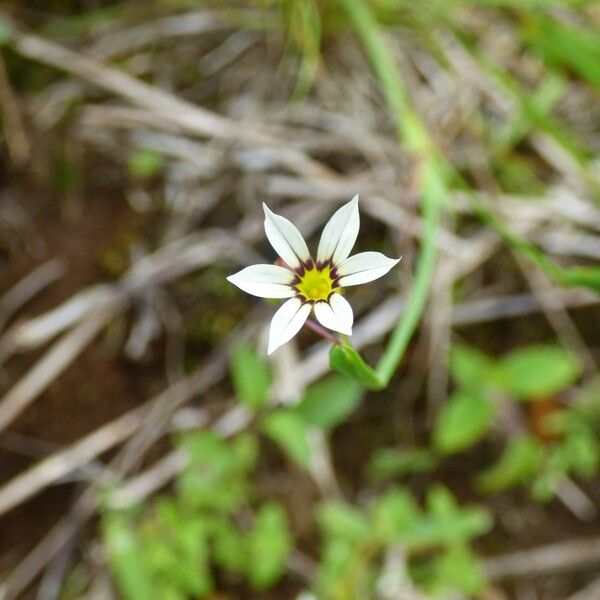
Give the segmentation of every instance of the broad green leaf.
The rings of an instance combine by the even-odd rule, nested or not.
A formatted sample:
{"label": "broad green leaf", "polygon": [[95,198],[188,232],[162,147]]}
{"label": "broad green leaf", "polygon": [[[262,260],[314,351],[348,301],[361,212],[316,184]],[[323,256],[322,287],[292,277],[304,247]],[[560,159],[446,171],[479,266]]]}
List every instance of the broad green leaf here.
{"label": "broad green leaf", "polygon": [[576,474],[582,477],[592,477],[597,472],[600,460],[600,443],[596,434],[591,427],[580,426],[572,430],[568,435],[564,443],[564,450],[569,459],[569,465],[571,470]]}
{"label": "broad green leaf", "polygon": [[472,446],[485,436],[491,424],[494,413],[494,408],[488,400],[479,394],[468,392],[459,392],[450,397],[439,413],[433,430],[433,442],[436,449],[441,452],[448,454],[462,451]]}
{"label": "broad green leaf", "polygon": [[492,522],[489,514],[485,509],[478,507],[466,507],[458,506],[449,492],[441,486],[437,486],[430,489],[427,497],[428,513],[421,518],[414,521],[402,534],[400,538],[407,546],[416,549],[426,548],[438,546],[450,546],[461,545],[472,539],[485,533],[491,528]]}
{"label": "broad green leaf", "polygon": [[439,546],[452,546],[465,543],[470,540],[486,533],[491,527],[491,519],[485,509],[477,507],[463,510],[445,518],[426,516],[416,521],[401,534],[399,539],[410,548],[417,550],[431,548]]}
{"label": "broad green leaf", "polygon": [[380,480],[403,476],[408,474],[434,469],[438,463],[438,458],[432,450],[415,448],[411,449],[380,448],[376,450],[371,459],[368,468],[368,473],[371,479],[376,480]]}
{"label": "broad green leaf", "polygon": [[486,384],[489,379],[492,366],[491,360],[482,352],[472,347],[461,345],[452,347],[450,359],[450,370],[453,380],[462,387],[471,390],[481,390]]}
{"label": "broad green leaf", "polygon": [[511,439],[498,462],[477,477],[476,484],[479,489],[486,493],[496,492],[528,482],[532,479],[540,467],[544,452],[542,445],[530,435]]}
{"label": "broad green leaf", "polygon": [[308,468],[311,457],[310,447],[308,441],[308,426],[303,417],[298,414],[294,411],[289,409],[280,409],[263,418],[261,430],[277,443],[291,459],[304,468]]}
{"label": "broad green leaf", "polygon": [[384,543],[390,543],[402,535],[416,521],[421,518],[421,512],[412,495],[407,489],[393,488],[384,494],[377,500],[372,509],[372,518],[375,536]]}
{"label": "broad green leaf", "polygon": [[265,589],[276,583],[285,570],[287,557],[293,546],[291,536],[288,530],[287,518],[281,506],[275,503],[268,503],[261,506],[256,515],[254,526],[247,539],[248,564],[247,573],[251,585],[258,589]]}
{"label": "broad green leaf", "polygon": [[378,390],[383,387],[376,373],[362,358],[356,349],[346,344],[340,346],[335,345],[331,348],[330,355],[330,364],[331,368],[352,379],[363,385],[369,389]]}
{"label": "broad green leaf", "polygon": [[362,388],[356,381],[341,376],[333,375],[309,388],[298,406],[296,410],[304,419],[310,425],[324,429],[330,429],[343,422],[356,408],[362,396]]}
{"label": "broad green leaf", "polygon": [[470,550],[464,546],[458,545],[450,548],[434,560],[433,567],[433,591],[444,595],[448,595],[448,590],[456,590],[477,597],[484,589],[486,585],[486,581],[484,573],[476,558]]}
{"label": "broad green leaf", "polygon": [[220,519],[212,515],[209,526],[212,544],[212,556],[217,566],[234,573],[239,573],[243,572],[246,562],[246,541],[240,531],[229,519]]}
{"label": "broad green leaf", "polygon": [[550,396],[563,390],[576,381],[580,374],[582,368],[578,359],[570,352],[558,346],[548,345],[538,345],[516,350],[507,355],[498,362],[495,371],[495,381],[506,391],[520,399],[533,400]]}
{"label": "broad green leaf", "polygon": [[148,572],[154,576],[156,583],[161,584],[176,597],[188,596],[203,597],[210,593],[214,586],[210,572],[208,543],[206,533],[205,520],[197,514],[183,510],[175,499],[165,498],[159,501],[154,514],[150,514],[140,529],[140,558],[148,567]]}
{"label": "broad green leaf", "polygon": [[140,560],[140,553],[141,549],[136,535],[125,519],[117,515],[112,515],[105,518],[103,524],[103,537],[111,567],[115,575],[116,581],[125,599],[136,600],[140,598],[151,598],[153,593],[152,575]]}
{"label": "broad green leaf", "polygon": [[362,512],[352,505],[341,502],[329,501],[320,506],[318,512],[318,518],[320,525],[327,536],[338,538],[355,543],[359,543],[368,538],[372,534],[371,525],[368,519]]}
{"label": "broad green leaf", "polygon": [[252,435],[242,435],[230,441],[223,440],[212,431],[200,431],[182,437],[181,445],[189,454],[190,462],[177,479],[178,490],[184,503],[197,509],[203,508],[226,512],[236,509],[248,496],[247,474],[254,466],[257,454],[257,441]]}
{"label": "broad green leaf", "polygon": [[[337,537],[327,537],[324,542],[317,574],[315,590],[317,599],[347,599],[363,598],[354,591],[372,589],[375,574],[372,561],[365,560],[365,543],[356,543]],[[311,595],[308,600],[314,600],[315,596]]]}
{"label": "broad green leaf", "polygon": [[456,512],[458,507],[457,503],[454,497],[446,487],[439,485],[434,485],[428,492],[426,500],[428,513],[438,516],[449,516]]}
{"label": "broad green leaf", "polygon": [[234,350],[231,357],[231,372],[234,389],[239,400],[249,408],[256,411],[264,407],[268,399],[268,392],[271,385],[271,378],[268,365],[250,345],[240,344]]}

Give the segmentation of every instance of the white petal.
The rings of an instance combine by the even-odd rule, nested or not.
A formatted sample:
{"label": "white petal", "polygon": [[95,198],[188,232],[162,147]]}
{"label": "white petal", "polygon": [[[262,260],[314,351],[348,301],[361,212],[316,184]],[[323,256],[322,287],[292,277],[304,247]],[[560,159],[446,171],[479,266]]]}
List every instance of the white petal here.
{"label": "white petal", "polygon": [[272,265],[252,265],[228,277],[227,280],[246,292],[255,296],[266,298],[289,298],[295,295],[295,290],[290,286],[296,275],[290,270],[280,266]]}
{"label": "white petal", "polygon": [[383,276],[394,266],[401,260],[399,259],[391,259],[378,252],[363,252],[348,258],[340,264],[337,270],[340,276],[339,285],[344,287],[361,284],[371,281]]}
{"label": "white petal", "polygon": [[317,259],[320,263],[332,259],[335,265],[347,258],[354,245],[359,231],[360,221],[358,207],[358,194],[350,201],[337,210],[325,226],[318,246]]}
{"label": "white petal", "polygon": [[304,303],[298,298],[292,298],[284,303],[278,310],[273,317],[270,326],[268,348],[268,354],[270,354],[279,347],[294,337],[304,324],[311,310],[311,305],[308,303]]}
{"label": "white petal", "polygon": [[265,215],[265,221],[264,223],[266,235],[272,246],[279,255],[290,267],[295,268],[299,267],[302,262],[310,259],[310,254],[306,244],[301,234],[295,226],[288,220],[274,213],[263,203]]}
{"label": "white petal", "polygon": [[323,326],[347,335],[352,335],[353,313],[351,306],[344,297],[337,293],[333,293],[330,297],[328,301],[322,301],[315,303],[314,308],[316,318]]}

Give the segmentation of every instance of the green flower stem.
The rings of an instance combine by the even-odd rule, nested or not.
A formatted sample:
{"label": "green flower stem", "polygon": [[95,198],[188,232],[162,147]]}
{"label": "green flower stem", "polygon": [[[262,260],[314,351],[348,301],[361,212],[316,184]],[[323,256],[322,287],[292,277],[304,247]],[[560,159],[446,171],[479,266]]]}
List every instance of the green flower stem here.
{"label": "green flower stem", "polygon": [[406,306],[405,313],[394,329],[387,346],[376,368],[377,375],[384,387],[388,384],[397,368],[418,325],[426,304],[431,283],[434,277],[437,255],[437,237],[440,215],[440,206],[444,190],[443,182],[438,178],[438,174],[429,164],[423,176],[422,214],[424,222],[422,246],[417,265],[414,282]]}
{"label": "green flower stem", "polygon": [[348,15],[368,54],[395,120],[398,137],[417,160],[421,178],[421,202],[424,225],[421,250],[417,263],[414,283],[407,302],[405,313],[397,325],[375,371],[382,388],[386,387],[397,368],[418,325],[425,308],[431,283],[434,275],[437,256],[437,238],[442,202],[446,194],[446,171],[443,160],[437,151],[420,117],[413,109],[403,80],[377,21],[364,0],[338,0]]}

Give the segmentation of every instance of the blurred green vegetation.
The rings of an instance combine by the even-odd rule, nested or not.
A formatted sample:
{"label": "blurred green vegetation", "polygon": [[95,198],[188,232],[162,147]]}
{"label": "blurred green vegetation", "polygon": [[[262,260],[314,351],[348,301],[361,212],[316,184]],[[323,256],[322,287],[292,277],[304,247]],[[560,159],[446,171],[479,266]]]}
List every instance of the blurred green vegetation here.
{"label": "blurred green vegetation", "polygon": [[[498,413],[507,408],[556,400],[536,422],[523,423],[523,433],[509,437],[499,460],[474,477],[472,491],[485,495],[527,485],[536,501],[548,502],[567,476],[594,478],[600,466],[600,398],[598,380],[582,387],[569,405],[557,400],[575,384],[582,370],[575,356],[555,345],[522,347],[496,360],[469,346],[456,346],[452,353],[451,368],[456,390],[438,414],[430,445],[420,448],[379,448],[370,460],[368,476],[382,486],[366,505],[329,500],[313,507],[321,535],[318,568],[313,590],[317,598],[340,600],[374,598],[374,591],[389,577],[405,577],[405,585],[416,586],[436,596],[454,592],[478,594],[486,588],[486,579],[470,541],[490,531],[493,519],[483,505],[464,506],[430,476],[422,509],[409,488],[399,483],[412,474],[440,470],[449,456],[463,453],[480,444],[496,444],[492,439],[500,435]],[[261,492],[251,477],[257,463],[262,433],[275,442],[291,462],[311,473],[318,459],[311,441],[315,431],[328,437],[356,411],[363,396],[359,382],[335,374],[310,387],[295,408],[269,406],[271,380],[268,365],[249,345],[238,345],[231,355],[232,379],[237,400],[255,413],[256,430],[226,442],[210,431],[187,434],[175,443],[188,457],[188,465],[178,476],[174,493],[128,511],[109,509],[104,514],[103,534],[111,566],[125,597],[208,598],[215,587],[214,570],[226,572],[231,581],[247,580],[250,586],[259,589],[275,585],[283,575],[294,544],[287,522],[285,502],[257,502]],[[386,572],[385,557],[401,551],[407,572]]]}

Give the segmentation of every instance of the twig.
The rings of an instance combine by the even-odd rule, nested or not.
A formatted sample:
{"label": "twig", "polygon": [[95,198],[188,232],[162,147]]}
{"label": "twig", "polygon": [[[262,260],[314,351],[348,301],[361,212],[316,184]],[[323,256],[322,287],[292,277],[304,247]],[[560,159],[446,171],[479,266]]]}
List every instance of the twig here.
{"label": "twig", "polygon": [[107,322],[127,306],[128,299],[151,285],[161,285],[190,271],[215,261],[216,259],[243,253],[239,243],[222,234],[212,239],[210,235],[202,240],[183,239],[163,247],[152,255],[139,260],[135,265],[114,288],[102,287],[103,293],[86,305],[84,310],[75,311],[77,318],[84,318],[73,330],[66,333],[36,364],[20,381],[13,386],[0,401],[0,430],[4,429],[72,362],[95,337]]}
{"label": "twig", "polygon": [[105,304],[110,304],[115,294],[113,289],[107,285],[95,285],[73,295],[61,305],[48,311],[41,315],[16,324],[6,335],[6,344],[12,347],[12,352],[20,352],[38,347],[82,321],[92,312]]}
{"label": "twig", "polygon": [[0,298],[0,330],[2,330],[15,313],[25,304],[47,287],[65,274],[66,267],[63,261],[55,258],[39,266],[29,273]]}
{"label": "twig", "polygon": [[0,402],[0,431],[8,426],[57,376],[65,370],[68,366],[94,338],[120,307],[120,302],[116,301],[99,308],[74,329],[63,336],[14,387],[10,389]]}
{"label": "twig", "polygon": [[310,466],[310,473],[320,490],[322,495],[327,499],[342,500],[343,496],[342,491],[336,476],[327,438],[322,430],[315,428],[311,428],[308,433],[308,441],[311,459]]}
{"label": "twig", "polygon": [[14,478],[0,488],[0,515],[5,513],[51,484],[61,479],[124,440],[135,432],[142,422],[150,407],[146,404],[125,414],[88,435],[66,449],[56,452]]}
{"label": "twig", "polygon": [[581,538],[499,556],[488,558],[484,563],[486,574],[492,581],[518,577],[531,577],[545,574],[566,572],[586,569],[600,563],[600,537],[593,538]]}
{"label": "twig", "polygon": [[244,140],[253,144],[259,144],[273,148],[271,158],[298,173],[311,178],[335,178],[334,172],[302,153],[282,144],[269,136],[250,127],[245,123],[237,123],[201,107],[192,104],[154,86],[145,83],[114,68],[108,67],[90,57],[80,53],[76,53],[55,43],[47,41],[35,35],[22,33],[14,29],[11,38],[11,44],[18,53],[28,58],[70,73],[127,99],[138,106],[148,109],[160,115],[162,119],[175,124],[194,134],[230,141]]}
{"label": "twig", "polygon": [[590,584],[586,586],[582,589],[575,593],[569,596],[566,600],[592,600],[600,598],[600,577],[596,577]]}
{"label": "twig", "polygon": [[225,370],[225,360],[222,352],[192,375],[166,389],[159,395],[85,436],[74,444],[47,457],[0,488],[0,516],[41,490],[64,477],[128,438],[144,424],[146,418],[165,405],[174,406],[189,400],[192,396],[207,388],[221,378]]}
{"label": "twig", "polygon": [[191,11],[176,15],[152,20],[146,23],[104,35],[91,46],[89,51],[92,56],[103,60],[138,51],[149,45],[154,45],[159,41],[180,37],[195,36],[205,33],[225,30],[229,27],[216,13],[206,10],[200,11]]}

